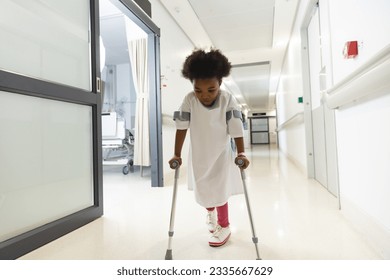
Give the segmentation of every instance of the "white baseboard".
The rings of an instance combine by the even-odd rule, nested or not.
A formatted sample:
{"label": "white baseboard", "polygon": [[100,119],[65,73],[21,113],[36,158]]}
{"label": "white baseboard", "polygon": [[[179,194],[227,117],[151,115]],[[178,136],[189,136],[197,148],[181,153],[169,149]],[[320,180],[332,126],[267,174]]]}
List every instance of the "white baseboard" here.
{"label": "white baseboard", "polygon": [[341,200],[341,212],[347,220],[351,222],[356,229],[365,237],[368,242],[380,256],[384,259],[390,259],[390,230],[384,227],[382,224],[366,213],[354,203],[347,199],[343,198]]}
{"label": "white baseboard", "polygon": [[292,156],[288,153],[279,148],[279,152],[280,152],[292,163],[307,177],[308,175],[306,167],[303,165]]}

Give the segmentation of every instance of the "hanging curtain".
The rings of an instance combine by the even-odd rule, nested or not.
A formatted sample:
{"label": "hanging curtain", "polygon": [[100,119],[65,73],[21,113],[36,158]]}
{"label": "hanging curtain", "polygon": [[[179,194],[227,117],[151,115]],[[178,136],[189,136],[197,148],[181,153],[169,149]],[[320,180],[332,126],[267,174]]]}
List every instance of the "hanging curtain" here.
{"label": "hanging curtain", "polygon": [[145,166],[151,166],[150,156],[149,133],[149,109],[148,70],[147,47],[147,38],[139,38],[139,39],[128,40],[128,45],[133,79],[137,95],[135,116],[134,155],[134,165]]}

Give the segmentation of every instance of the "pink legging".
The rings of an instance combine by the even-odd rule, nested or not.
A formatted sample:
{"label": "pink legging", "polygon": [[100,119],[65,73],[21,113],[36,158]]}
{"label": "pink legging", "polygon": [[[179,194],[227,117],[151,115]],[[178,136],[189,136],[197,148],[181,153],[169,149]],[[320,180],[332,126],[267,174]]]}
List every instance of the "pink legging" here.
{"label": "pink legging", "polygon": [[[228,203],[225,204],[221,206],[217,207],[218,224],[222,227],[228,227],[229,225],[228,208]],[[214,207],[210,207],[212,208],[205,208],[209,211],[212,211],[216,208]]]}

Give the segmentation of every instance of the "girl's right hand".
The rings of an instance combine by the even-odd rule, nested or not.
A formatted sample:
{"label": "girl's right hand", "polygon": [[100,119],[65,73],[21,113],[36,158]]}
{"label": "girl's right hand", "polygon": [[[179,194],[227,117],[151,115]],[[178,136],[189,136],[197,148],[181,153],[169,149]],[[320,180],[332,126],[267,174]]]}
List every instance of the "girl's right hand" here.
{"label": "girl's right hand", "polygon": [[171,169],[175,169],[178,167],[173,166],[173,162],[175,162],[175,161],[179,163],[179,167],[180,166],[182,165],[182,161],[181,157],[175,156],[174,155],[170,161],[169,159],[169,164]]}
{"label": "girl's right hand", "polygon": [[[235,164],[239,166],[242,170],[247,168],[248,167],[250,163],[248,159],[247,159],[245,155],[238,155],[235,160]],[[238,163],[241,161],[241,164]]]}

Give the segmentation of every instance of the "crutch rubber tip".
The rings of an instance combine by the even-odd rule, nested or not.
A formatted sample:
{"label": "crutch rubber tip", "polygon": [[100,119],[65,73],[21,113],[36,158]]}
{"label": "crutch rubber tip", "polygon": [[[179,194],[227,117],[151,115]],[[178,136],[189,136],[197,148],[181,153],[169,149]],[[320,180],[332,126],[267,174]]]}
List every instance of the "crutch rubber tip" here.
{"label": "crutch rubber tip", "polygon": [[172,250],[170,249],[168,249],[165,256],[165,260],[172,260]]}

